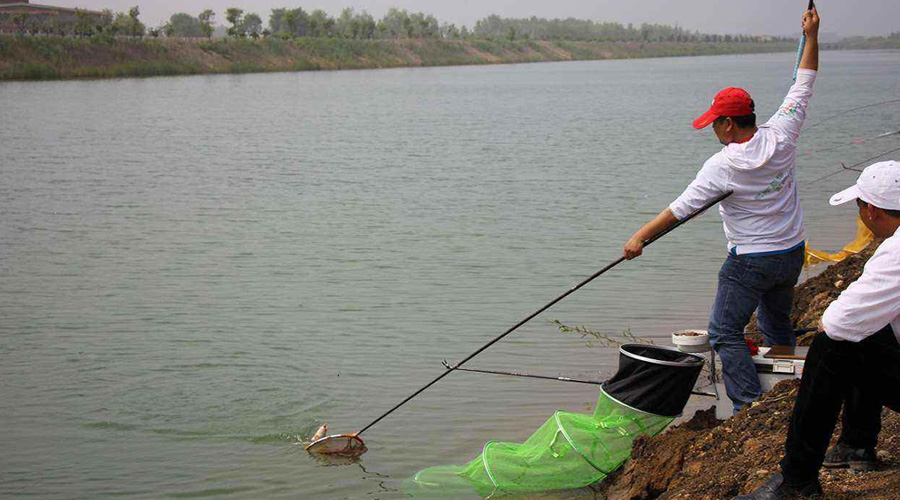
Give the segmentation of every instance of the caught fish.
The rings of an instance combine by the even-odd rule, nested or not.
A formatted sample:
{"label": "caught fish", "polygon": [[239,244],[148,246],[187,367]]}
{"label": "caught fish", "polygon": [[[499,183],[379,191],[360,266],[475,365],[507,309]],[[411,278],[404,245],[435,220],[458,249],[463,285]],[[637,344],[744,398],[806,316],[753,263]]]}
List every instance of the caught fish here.
{"label": "caught fish", "polygon": [[314,442],[326,436],[327,430],[327,425],[323,424],[315,433],[312,438],[313,443]]}

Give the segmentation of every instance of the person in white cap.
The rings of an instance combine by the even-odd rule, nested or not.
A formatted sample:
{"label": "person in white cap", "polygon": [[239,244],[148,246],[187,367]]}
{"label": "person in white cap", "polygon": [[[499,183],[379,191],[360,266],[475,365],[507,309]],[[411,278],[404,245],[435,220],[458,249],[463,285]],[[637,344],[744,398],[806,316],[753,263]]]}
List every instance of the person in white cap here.
{"label": "person in white cap", "polygon": [[[887,161],[871,165],[863,171],[855,185],[836,194],[829,200],[833,206],[856,200],[861,220],[879,238],[886,238],[868,261],[860,278],[846,289],[825,311],[819,326],[824,333],[817,336],[808,353],[785,444],[785,456],[781,462],[781,470],[751,494],[734,498],[745,500],[770,500],[822,493],[817,474],[822,464],[833,467],[846,466],[868,470],[876,467],[875,445],[881,426],[881,413],[884,406],[900,412],[900,306],[900,202],[900,162]],[[843,403],[844,408],[842,432],[838,444],[826,452]]]}

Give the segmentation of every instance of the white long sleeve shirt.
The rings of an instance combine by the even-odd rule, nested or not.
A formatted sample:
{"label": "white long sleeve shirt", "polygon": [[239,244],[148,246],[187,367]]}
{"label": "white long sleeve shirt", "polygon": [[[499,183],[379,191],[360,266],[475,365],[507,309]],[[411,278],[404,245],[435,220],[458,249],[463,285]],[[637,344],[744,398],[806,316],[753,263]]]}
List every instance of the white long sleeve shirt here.
{"label": "white long sleeve shirt", "polygon": [[799,69],[797,78],[779,109],[747,142],[729,144],[707,160],[695,178],[685,190],[669,207],[676,218],[680,220],[716,197],[731,189],[735,192],[720,204],[719,211],[722,217],[729,251],[739,254],[778,252],[794,248],[804,241],[803,214],[797,194],[795,167],[795,156],[797,141],[806,116],[806,112],[816,74],[815,70]]}
{"label": "white long sleeve shirt", "polygon": [[826,333],[831,339],[858,342],[879,331],[890,323],[900,343],[900,284],[900,236],[896,233],[882,243],[864,267],[864,271],[858,280],[851,284],[826,310],[822,318],[822,322]]}

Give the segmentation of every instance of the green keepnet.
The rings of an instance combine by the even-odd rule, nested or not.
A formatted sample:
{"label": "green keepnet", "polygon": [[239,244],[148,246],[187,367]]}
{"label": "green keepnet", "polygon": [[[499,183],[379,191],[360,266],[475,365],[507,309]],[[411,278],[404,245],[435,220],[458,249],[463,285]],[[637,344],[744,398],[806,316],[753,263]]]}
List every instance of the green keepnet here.
{"label": "green keepnet", "polygon": [[586,415],[558,411],[522,444],[489,441],[483,448],[482,454],[467,464],[460,466],[439,466],[422,470],[404,484],[403,491],[412,496],[459,497],[476,495],[486,497],[500,493],[520,493],[580,488],[602,480],[629,458],[634,439],[641,435],[656,435],[667,427],[675,418],[655,415],[628,407],[601,391],[594,414]]}

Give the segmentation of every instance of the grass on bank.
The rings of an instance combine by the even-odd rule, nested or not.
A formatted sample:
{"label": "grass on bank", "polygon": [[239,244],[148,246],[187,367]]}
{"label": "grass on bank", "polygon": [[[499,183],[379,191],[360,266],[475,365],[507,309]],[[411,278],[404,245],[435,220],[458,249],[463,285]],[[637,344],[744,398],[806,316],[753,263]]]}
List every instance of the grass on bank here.
{"label": "grass on bank", "polygon": [[359,40],[330,38],[266,39],[154,39],[43,37],[0,35],[0,80],[133,77],[214,73],[245,73],[252,72],[382,68],[416,66],[436,66],[661,57],[787,51],[795,50],[792,43],[689,43],[661,42],[657,43],[508,40],[443,40],[433,39]]}

